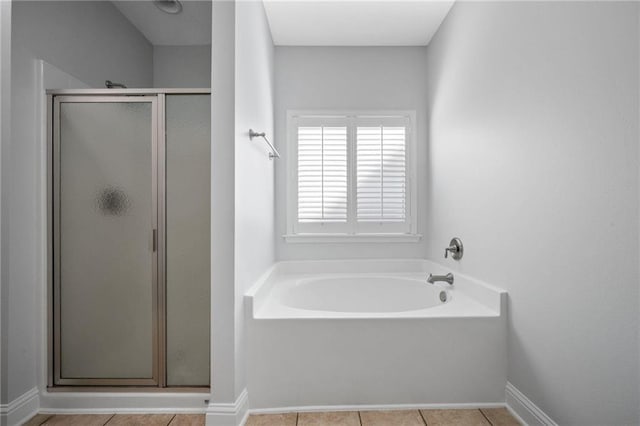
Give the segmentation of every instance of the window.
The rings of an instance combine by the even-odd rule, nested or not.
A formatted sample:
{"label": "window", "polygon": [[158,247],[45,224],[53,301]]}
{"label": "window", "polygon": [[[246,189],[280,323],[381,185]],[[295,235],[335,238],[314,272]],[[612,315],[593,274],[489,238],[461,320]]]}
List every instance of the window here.
{"label": "window", "polygon": [[289,112],[288,117],[289,140],[288,161],[289,170],[288,189],[288,241],[294,241],[316,239],[320,241],[339,240],[387,240],[391,238],[404,241],[417,241],[415,217],[415,166],[413,157],[415,112],[403,112],[389,113],[349,113],[321,114]]}

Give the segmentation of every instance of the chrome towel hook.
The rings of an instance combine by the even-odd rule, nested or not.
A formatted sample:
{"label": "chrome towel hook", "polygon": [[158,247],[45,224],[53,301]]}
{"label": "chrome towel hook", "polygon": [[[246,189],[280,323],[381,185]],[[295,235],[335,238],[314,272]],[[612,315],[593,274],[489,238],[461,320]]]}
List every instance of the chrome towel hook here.
{"label": "chrome towel hook", "polygon": [[251,141],[254,137],[260,137],[264,139],[264,140],[268,145],[271,150],[269,154],[269,158],[270,160],[274,158],[280,158],[280,155],[276,148],[274,147],[266,137],[265,132],[257,132],[252,129],[249,129],[249,137]]}

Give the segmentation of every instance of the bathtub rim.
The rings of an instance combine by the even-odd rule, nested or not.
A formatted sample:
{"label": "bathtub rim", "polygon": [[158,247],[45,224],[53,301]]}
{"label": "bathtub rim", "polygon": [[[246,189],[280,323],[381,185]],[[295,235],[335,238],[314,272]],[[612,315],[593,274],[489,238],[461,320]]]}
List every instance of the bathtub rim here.
{"label": "bathtub rim", "polygon": [[[259,320],[360,320],[368,319],[383,320],[429,319],[436,320],[463,319],[500,317],[506,313],[507,291],[503,289],[474,278],[439,263],[426,259],[335,259],[333,260],[290,260],[277,262],[267,269],[244,294],[245,312],[249,318]],[[316,313],[297,316],[267,317],[257,315],[279,277],[302,274],[353,274],[364,273],[382,274],[403,273],[425,273],[438,273],[453,272],[456,278],[456,289],[492,312],[479,315],[436,315],[432,316],[416,315],[416,311],[409,311],[401,313],[394,312],[389,314],[365,313],[361,315],[334,313],[327,315],[327,311],[306,311]],[[299,311],[305,311],[292,308],[290,312]]]}

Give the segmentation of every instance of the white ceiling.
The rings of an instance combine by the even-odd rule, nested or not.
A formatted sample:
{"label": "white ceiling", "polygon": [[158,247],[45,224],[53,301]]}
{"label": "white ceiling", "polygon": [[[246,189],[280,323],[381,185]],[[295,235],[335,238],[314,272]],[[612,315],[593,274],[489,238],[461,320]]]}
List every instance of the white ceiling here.
{"label": "white ceiling", "polygon": [[389,1],[367,0],[265,0],[264,4],[275,45],[304,46],[424,46],[428,44],[449,11],[455,1],[413,0],[401,0]]}
{"label": "white ceiling", "polygon": [[183,7],[182,13],[172,15],[161,11],[150,0],[130,1],[116,1],[112,2],[135,27],[154,45],[200,45],[211,44],[211,1],[181,0]]}

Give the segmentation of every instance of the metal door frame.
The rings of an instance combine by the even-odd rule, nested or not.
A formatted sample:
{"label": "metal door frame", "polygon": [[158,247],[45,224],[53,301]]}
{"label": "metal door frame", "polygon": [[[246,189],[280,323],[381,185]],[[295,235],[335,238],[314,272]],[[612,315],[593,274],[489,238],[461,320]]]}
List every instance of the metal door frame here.
{"label": "metal door frame", "polygon": [[[50,359],[49,368],[53,371],[49,376],[49,386],[145,386],[164,387],[166,374],[164,343],[164,286],[159,284],[164,283],[164,184],[164,95],[141,93],[134,96],[127,96],[121,93],[103,93],[71,91],[58,91],[68,93],[49,93],[48,105],[53,108],[49,112],[48,116],[51,121],[49,128],[49,192],[49,220],[50,227],[48,247],[50,290],[53,296],[48,298],[50,304],[49,317],[49,344],[54,346],[49,348]],[[61,378],[61,365],[60,250],[60,109],[60,103],[150,103],[152,108],[151,121],[152,156],[151,160],[152,188],[152,228],[154,232],[152,238],[152,275],[152,378]]]}

